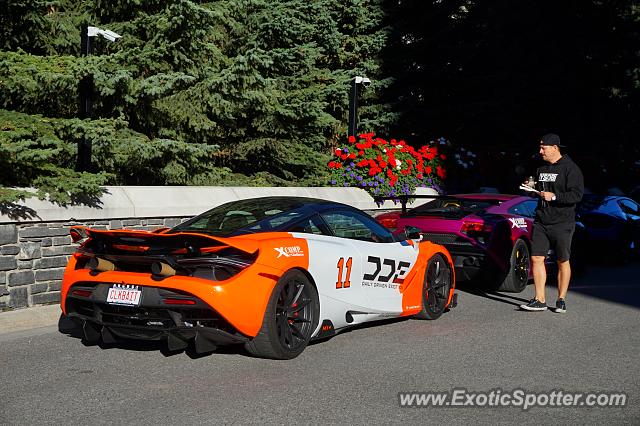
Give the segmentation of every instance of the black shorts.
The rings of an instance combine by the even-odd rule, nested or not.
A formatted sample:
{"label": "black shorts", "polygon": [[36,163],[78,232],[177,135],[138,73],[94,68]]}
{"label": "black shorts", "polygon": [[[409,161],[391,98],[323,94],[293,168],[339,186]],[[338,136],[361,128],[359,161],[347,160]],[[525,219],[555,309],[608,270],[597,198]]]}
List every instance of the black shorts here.
{"label": "black shorts", "polygon": [[575,228],[575,223],[562,223],[550,225],[544,225],[536,222],[533,226],[532,247],[532,256],[547,256],[548,252],[550,248],[554,250],[557,256],[557,260],[562,262],[570,259],[571,247],[572,239]]}

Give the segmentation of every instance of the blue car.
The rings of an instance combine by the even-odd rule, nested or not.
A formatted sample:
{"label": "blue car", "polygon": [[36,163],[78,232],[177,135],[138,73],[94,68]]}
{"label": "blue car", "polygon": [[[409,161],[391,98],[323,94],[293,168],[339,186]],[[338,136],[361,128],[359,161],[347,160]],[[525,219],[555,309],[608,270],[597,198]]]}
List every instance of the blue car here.
{"label": "blue car", "polygon": [[640,247],[640,205],[632,199],[624,196],[610,196],[590,194],[585,194],[582,201],[578,206],[577,210],[580,220],[585,226],[589,242],[597,244],[600,252],[610,253],[616,260],[626,261],[631,257],[638,254]]}

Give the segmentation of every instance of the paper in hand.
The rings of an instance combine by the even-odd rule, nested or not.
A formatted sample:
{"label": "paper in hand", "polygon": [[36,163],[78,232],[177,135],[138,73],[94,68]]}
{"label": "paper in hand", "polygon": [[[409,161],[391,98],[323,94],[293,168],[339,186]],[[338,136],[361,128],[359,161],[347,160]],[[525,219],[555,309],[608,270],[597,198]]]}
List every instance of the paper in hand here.
{"label": "paper in hand", "polygon": [[538,194],[541,192],[537,190],[528,186],[521,184],[519,188],[522,190],[530,192],[533,192]]}

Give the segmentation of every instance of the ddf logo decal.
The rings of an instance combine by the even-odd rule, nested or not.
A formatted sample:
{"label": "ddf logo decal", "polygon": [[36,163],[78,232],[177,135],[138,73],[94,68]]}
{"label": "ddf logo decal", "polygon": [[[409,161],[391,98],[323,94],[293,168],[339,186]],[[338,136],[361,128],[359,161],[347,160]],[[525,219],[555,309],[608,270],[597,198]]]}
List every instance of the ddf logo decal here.
{"label": "ddf logo decal", "polygon": [[510,223],[511,221],[511,226],[512,230],[514,228],[525,229],[527,226],[526,222],[524,218],[509,218]]}
{"label": "ddf logo decal", "polygon": [[555,182],[558,175],[557,173],[540,173],[539,178],[538,180],[541,182]]}
{"label": "ddf logo decal", "polygon": [[279,253],[277,257],[278,258],[282,257],[280,256],[291,257],[299,257],[304,256],[304,253],[300,246],[291,246],[287,247],[273,248]]}

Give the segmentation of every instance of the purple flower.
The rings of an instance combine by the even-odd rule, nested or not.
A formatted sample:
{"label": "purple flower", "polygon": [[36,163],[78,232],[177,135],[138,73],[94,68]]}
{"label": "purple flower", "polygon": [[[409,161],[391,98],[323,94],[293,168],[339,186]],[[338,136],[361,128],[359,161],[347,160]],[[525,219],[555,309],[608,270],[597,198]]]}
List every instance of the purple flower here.
{"label": "purple flower", "polygon": [[349,151],[347,147],[346,147],[341,150],[345,153],[349,153]]}
{"label": "purple flower", "polygon": [[362,176],[358,176],[360,175],[356,176],[356,179],[360,181],[363,179]]}
{"label": "purple flower", "polygon": [[337,182],[335,180],[331,180],[330,183],[331,185],[335,185]]}
{"label": "purple flower", "polygon": [[344,182],[343,186],[346,187],[350,186],[349,185],[349,183],[348,182]]}

